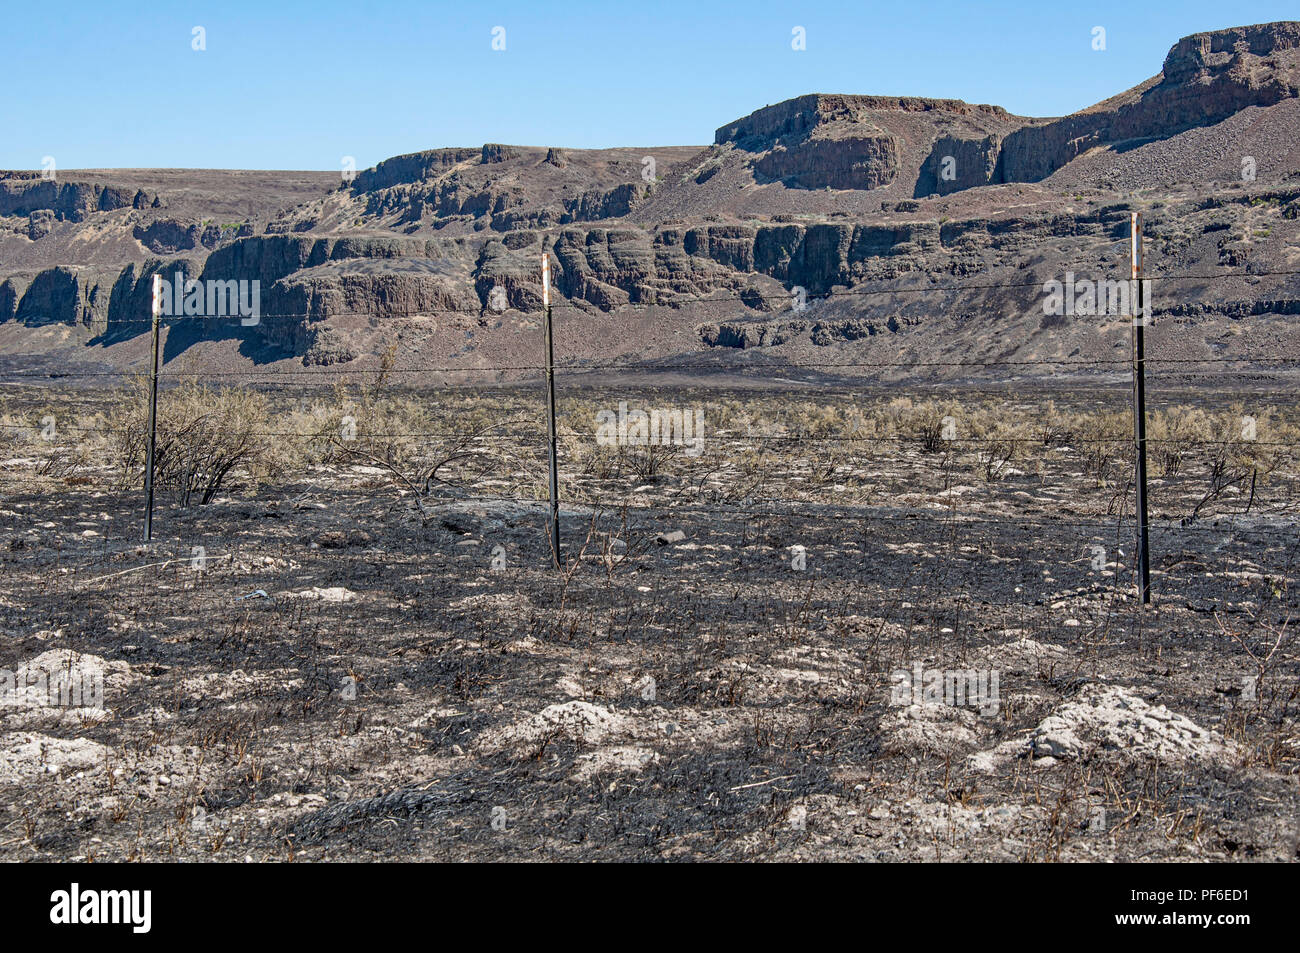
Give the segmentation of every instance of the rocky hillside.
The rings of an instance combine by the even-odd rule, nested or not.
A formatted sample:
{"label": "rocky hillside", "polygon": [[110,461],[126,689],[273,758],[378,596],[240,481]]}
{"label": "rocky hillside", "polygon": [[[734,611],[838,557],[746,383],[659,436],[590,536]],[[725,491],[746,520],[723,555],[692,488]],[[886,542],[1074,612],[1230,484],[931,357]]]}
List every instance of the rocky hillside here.
{"label": "rocky hillside", "polygon": [[1300,355],[1300,256],[1300,24],[1288,21],[1195,35],[1176,42],[1154,78],[1091,108],[1058,119],[1034,119],[956,100],[813,94],[763,108],[718,128],[712,145],[592,150],[500,145],[438,149],[391,158],[342,182],[338,174],[164,170],[0,173],[0,353],[126,365],[142,360],[152,274],[261,282],[259,323],[194,318],[171,330],[166,353],[237,370],[278,363],[364,367],[392,348],[400,365],[464,367],[441,376],[484,383],[511,377],[484,368],[536,363],[540,257],[550,255],[559,297],[557,344],[562,361],[691,363],[713,372],[796,362],[829,365],[959,360],[1113,359],[1127,343],[1119,316],[1044,316],[1042,283],[1072,276],[1094,281],[1125,277],[1128,212],[1145,213],[1149,271],[1165,276],[1234,272],[1235,278],[1165,281],[1155,287],[1157,353],[1186,358]]}

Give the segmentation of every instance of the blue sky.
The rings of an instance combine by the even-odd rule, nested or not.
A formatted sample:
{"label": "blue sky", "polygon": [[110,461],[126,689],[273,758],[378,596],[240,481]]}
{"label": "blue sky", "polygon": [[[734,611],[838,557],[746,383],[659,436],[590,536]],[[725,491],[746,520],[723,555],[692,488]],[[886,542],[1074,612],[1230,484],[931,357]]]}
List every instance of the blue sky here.
{"label": "blue sky", "polygon": [[[591,2],[277,2],[163,3],[71,1],[9,10],[0,44],[8,85],[0,104],[0,168],[37,169],[48,154],[60,169],[99,167],[192,167],[337,170],[347,154],[363,169],[390,155],[443,146],[476,146],[486,141],[576,147],[707,144],[718,126],[770,103],[810,92],[936,96],[992,103],[1024,115],[1055,116],[1092,104],[1155,74],[1173,41],[1193,32],[1300,16],[1293,3],[1210,1],[968,4],[938,0],[783,3],[658,0]],[[1106,28],[1106,50],[1092,50],[1093,27]],[[806,50],[791,49],[793,27],[806,30]],[[492,29],[505,27],[505,51],[492,50]],[[193,27],[205,29],[206,50],[193,50]]]}

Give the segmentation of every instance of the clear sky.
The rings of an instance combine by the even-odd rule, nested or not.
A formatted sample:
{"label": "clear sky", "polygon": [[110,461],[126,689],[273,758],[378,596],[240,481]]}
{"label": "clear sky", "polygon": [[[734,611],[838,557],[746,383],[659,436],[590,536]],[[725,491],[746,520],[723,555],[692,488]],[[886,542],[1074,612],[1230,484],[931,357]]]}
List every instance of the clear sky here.
{"label": "clear sky", "polygon": [[[811,92],[933,96],[997,104],[1022,115],[1059,116],[1106,98],[1158,72],[1168,48],[1182,35],[1231,26],[1300,17],[1295,3],[1168,0],[1160,3],[1040,0],[995,4],[938,0],[779,3],[690,0],[479,2],[236,0],[209,3],[67,0],[53,4],[10,5],[0,40],[6,89],[0,104],[0,168],[38,169],[48,154],[60,169],[103,167],[189,167],[336,170],[346,154],[362,169],[392,155],[443,146],[476,146],[486,142],[583,147],[708,144],[716,127],[770,103]],[[1105,27],[1106,50],[1093,50],[1093,28]],[[793,28],[805,29],[806,50],[792,50]],[[505,50],[493,50],[493,28],[504,27]],[[195,50],[194,27],[203,27],[206,49]]]}

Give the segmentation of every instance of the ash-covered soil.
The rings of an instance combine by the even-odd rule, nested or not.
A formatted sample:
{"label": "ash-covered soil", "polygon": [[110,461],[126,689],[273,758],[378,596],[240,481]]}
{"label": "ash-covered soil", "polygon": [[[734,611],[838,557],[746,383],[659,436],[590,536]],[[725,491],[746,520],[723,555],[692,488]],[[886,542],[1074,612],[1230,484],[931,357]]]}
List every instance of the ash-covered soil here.
{"label": "ash-covered soil", "polygon": [[[100,674],[106,687],[102,707],[52,709],[11,699],[0,711],[0,856],[7,860],[483,859],[540,860],[1295,860],[1300,816],[1296,565],[1300,550],[1291,471],[1251,494],[1233,492],[1182,525],[1200,493],[1193,466],[1153,484],[1153,604],[1133,598],[1132,531],[1121,486],[1100,487],[1051,450],[1037,474],[1017,469],[982,483],[911,446],[843,447],[829,466],[817,447],[773,445],[755,468],[770,471],[762,489],[741,487],[736,448],[704,452],[684,476],[615,483],[564,472],[566,495],[606,503],[563,507],[564,571],[550,568],[543,503],[520,501],[484,485],[435,490],[420,509],[379,467],[334,466],[276,484],[235,488],[209,505],[184,508],[161,496],[153,546],[139,547],[142,495],[77,484],[37,489],[6,481],[0,500],[0,669],[36,666]],[[996,696],[960,701],[898,696],[915,671],[997,673]]]}

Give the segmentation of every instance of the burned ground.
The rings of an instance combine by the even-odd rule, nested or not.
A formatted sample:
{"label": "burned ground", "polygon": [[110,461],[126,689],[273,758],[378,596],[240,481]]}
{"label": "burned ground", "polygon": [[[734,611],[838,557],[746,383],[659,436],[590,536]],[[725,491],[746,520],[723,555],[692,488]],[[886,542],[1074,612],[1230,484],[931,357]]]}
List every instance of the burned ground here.
{"label": "burned ground", "polygon": [[[55,470],[22,456],[6,461],[0,517],[2,668],[40,659],[104,675],[102,708],[0,707],[0,850],[7,859],[813,859],[860,860],[1295,859],[1298,828],[1296,512],[1292,406],[1260,411],[1260,443],[1279,447],[1249,485],[1228,485],[1206,502],[1218,443],[1186,437],[1185,456],[1152,482],[1153,604],[1133,597],[1130,465],[1122,450],[1094,473],[1081,421],[1126,407],[1103,394],[1057,395],[1058,405],[953,393],[962,436],[927,452],[924,429],[845,428],[859,395],[818,393],[831,427],[799,396],[681,393],[642,394],[642,404],[700,405],[712,426],[701,451],[562,451],[564,570],[550,568],[537,430],[487,436],[480,444],[518,470],[461,469],[418,495],[386,468],[350,454],[255,482],[240,475],[209,504],[183,507],[163,488],[152,547],[138,546],[142,496],[87,464]],[[997,672],[995,706],[897,698],[897,672]],[[976,432],[987,418],[1041,422],[999,467]],[[496,407],[495,420],[519,412],[521,397],[437,398],[442,424]],[[595,393],[567,401],[562,436],[575,446],[594,408],[618,403]],[[781,414],[810,425],[792,433]],[[1048,432],[1058,415],[1075,429]]]}

